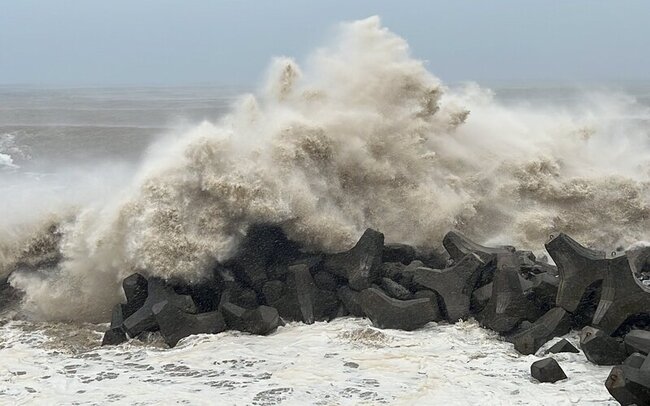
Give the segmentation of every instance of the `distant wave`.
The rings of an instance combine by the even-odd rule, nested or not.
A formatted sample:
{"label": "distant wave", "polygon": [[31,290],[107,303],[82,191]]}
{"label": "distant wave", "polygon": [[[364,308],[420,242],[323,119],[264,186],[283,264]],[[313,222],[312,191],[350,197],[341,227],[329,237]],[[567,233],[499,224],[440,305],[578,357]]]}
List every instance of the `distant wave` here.
{"label": "distant wave", "polygon": [[14,164],[11,155],[2,153],[0,153],[0,168],[11,168],[13,169],[18,167]]}
{"label": "distant wave", "polygon": [[49,129],[53,128],[58,129],[70,128],[75,129],[81,128],[82,129],[122,129],[126,130],[131,129],[136,129],[157,130],[162,131],[171,129],[174,127],[168,127],[157,125],[123,125],[106,123],[102,124],[93,123],[91,124],[65,123],[53,123],[39,124],[15,122],[13,123],[3,123],[2,127],[19,127],[23,130],[28,129],[40,129],[42,128]]}
{"label": "distant wave", "polygon": [[9,133],[0,134],[0,170],[5,169],[16,169],[19,167],[14,162],[14,160],[11,154],[16,152],[20,153],[21,151],[15,146],[13,134]]}

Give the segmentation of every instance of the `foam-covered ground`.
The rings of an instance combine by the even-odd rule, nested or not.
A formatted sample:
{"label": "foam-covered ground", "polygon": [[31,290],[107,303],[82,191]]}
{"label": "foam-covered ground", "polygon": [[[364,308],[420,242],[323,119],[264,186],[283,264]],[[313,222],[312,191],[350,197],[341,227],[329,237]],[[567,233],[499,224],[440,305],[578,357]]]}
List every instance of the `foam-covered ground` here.
{"label": "foam-covered ground", "polygon": [[[530,364],[541,357],[520,355],[507,343],[473,321],[461,322],[453,325],[432,323],[415,332],[375,329],[364,319],[345,318],[313,325],[291,324],[266,337],[252,336],[235,332],[188,337],[173,349],[165,349],[154,340],[146,344],[136,341],[116,347],[98,347],[104,326],[86,325],[81,327],[62,324],[39,324],[11,320],[0,327],[0,404],[126,404],[287,405],[428,404],[463,405],[556,405],[580,404],[617,405],[603,385],[611,367],[599,367],[588,362],[582,353],[554,355],[569,378],[554,384],[540,384],[530,377]],[[571,334],[567,338],[577,345],[577,335]],[[540,350],[540,354],[558,339],[554,339]]]}

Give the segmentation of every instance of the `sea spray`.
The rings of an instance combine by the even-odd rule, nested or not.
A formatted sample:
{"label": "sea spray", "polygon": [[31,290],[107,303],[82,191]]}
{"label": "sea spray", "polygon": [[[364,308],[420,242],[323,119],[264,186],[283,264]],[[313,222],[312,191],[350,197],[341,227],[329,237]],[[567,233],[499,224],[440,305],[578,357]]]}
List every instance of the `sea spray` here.
{"label": "sea spray", "polygon": [[[62,258],[58,266],[39,273],[14,270],[9,281],[24,293],[25,310],[42,319],[106,321],[110,307],[121,299],[120,280],[133,271],[195,283],[205,277],[215,262],[230,257],[250,224],[279,223],[290,237],[315,249],[334,251],[349,248],[368,226],[383,231],[387,240],[436,247],[449,229],[457,229],[480,241],[514,244],[522,248],[539,250],[549,235],[561,229],[592,246],[607,248],[648,238],[649,131],[646,125],[618,123],[619,116],[650,117],[650,113],[632,100],[593,98],[585,108],[536,110],[521,106],[502,106],[488,92],[472,84],[456,90],[446,89],[419,61],[412,58],[405,41],[382,27],[377,17],[341,25],[337,38],[328,46],[313,53],[303,68],[289,58],[278,58],[271,66],[268,82],[257,95],[243,95],[230,113],[217,123],[207,122],[152,147],[131,185],[112,198],[88,205],[57,227],[62,236],[57,246]],[[14,269],[11,259],[5,259],[5,269]]]}

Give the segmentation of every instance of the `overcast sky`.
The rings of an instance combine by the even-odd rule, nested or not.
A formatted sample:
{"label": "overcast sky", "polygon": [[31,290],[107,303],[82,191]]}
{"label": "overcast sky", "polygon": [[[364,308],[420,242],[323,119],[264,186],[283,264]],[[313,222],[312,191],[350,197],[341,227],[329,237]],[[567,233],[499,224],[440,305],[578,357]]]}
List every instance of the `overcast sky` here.
{"label": "overcast sky", "polygon": [[429,70],[449,83],[471,80],[486,83],[514,83],[650,81],[650,1],[601,1],[597,0],[529,1],[520,0],[500,1],[475,0],[471,1],[371,1],[349,0],[326,1],[288,0],[230,1],[220,0],[0,0],[0,84],[91,85],[135,84],[196,84],[200,83],[249,85],[257,83],[272,56],[285,55],[300,58],[323,43],[337,22],[379,15],[385,26],[407,39],[415,56],[428,61]]}

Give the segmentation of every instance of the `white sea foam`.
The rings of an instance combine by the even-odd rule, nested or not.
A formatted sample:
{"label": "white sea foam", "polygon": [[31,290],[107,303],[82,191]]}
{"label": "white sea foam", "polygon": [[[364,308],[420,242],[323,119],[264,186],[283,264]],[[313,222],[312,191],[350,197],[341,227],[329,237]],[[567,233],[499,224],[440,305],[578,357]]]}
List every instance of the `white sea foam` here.
{"label": "white sea foam", "polygon": [[[115,347],[89,348],[92,339],[99,341],[100,334],[63,325],[48,325],[29,331],[19,322],[11,322],[0,327],[0,378],[4,385],[0,392],[0,404],[17,404],[150,404],[171,403],[249,405],[348,405],[369,404],[411,405],[423,403],[453,405],[561,405],[581,404],[616,405],[603,385],[611,367],[594,366],[581,354],[563,353],[554,355],[569,378],[554,384],[540,384],[530,377],[530,366],[555,340],[546,345],[535,355],[523,356],[517,353],[511,344],[498,340],[495,334],[470,321],[452,325],[432,323],[414,332],[373,329],[367,320],[345,318],[313,325],[289,324],[267,338],[233,332],[188,337],[172,350],[134,342]],[[578,336],[569,334],[568,339],[575,343]]]}
{"label": "white sea foam", "polygon": [[14,152],[15,148],[13,144],[13,135],[9,133],[0,134],[0,171],[2,170],[15,169],[19,166],[15,164],[11,152]]}
{"label": "white sea foam", "polygon": [[[445,88],[419,61],[412,58],[405,41],[381,26],[377,17],[340,25],[338,37],[308,58],[303,68],[290,58],[279,58],[272,63],[267,84],[255,95],[243,95],[230,114],[218,123],[205,122],[186,132],[172,136],[152,148],[134,181],[123,192],[84,207],[71,220],[60,224],[62,262],[56,270],[37,274],[14,271],[10,283],[25,292],[25,309],[41,319],[106,321],[110,307],[120,299],[119,282],[134,270],[165,277],[180,277],[191,283],[200,280],[215,261],[229,257],[249,225],[259,222],[280,223],[289,236],[314,248],[332,251],[348,248],[368,226],[383,231],[387,240],[437,247],[446,231],[455,228],[482,242],[508,243],[539,251],[550,234],[563,229],[585,244],[605,249],[650,238],[648,128],[627,117],[650,117],[650,112],[627,96],[594,93],[574,108],[535,108],[498,104],[489,92],[473,84],[454,90]],[[4,261],[4,269],[12,268],[11,257]]]}
{"label": "white sea foam", "polygon": [[0,153],[0,169],[13,169],[18,167],[13,162],[13,158],[8,154]]}

